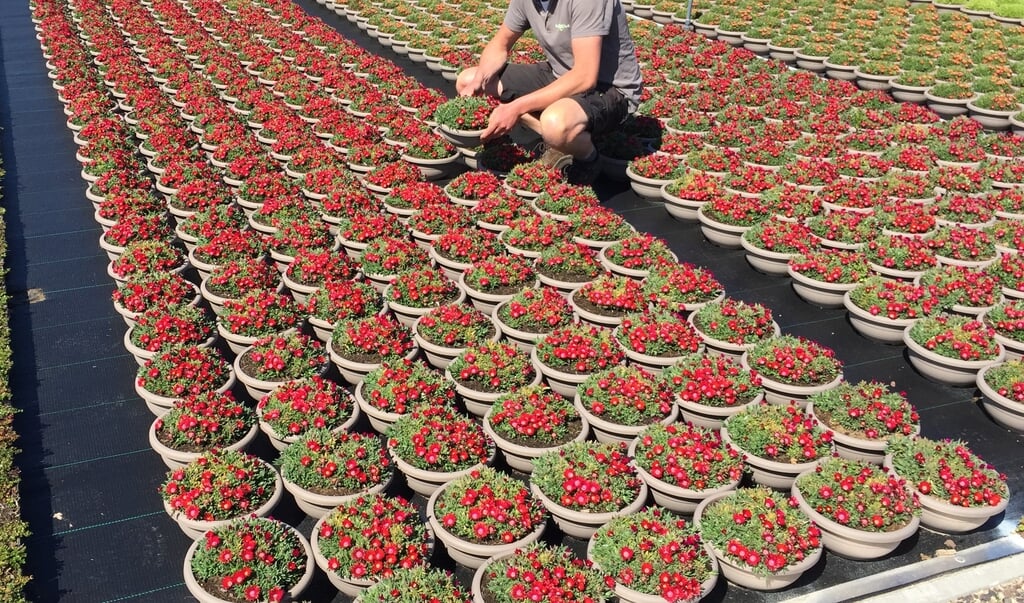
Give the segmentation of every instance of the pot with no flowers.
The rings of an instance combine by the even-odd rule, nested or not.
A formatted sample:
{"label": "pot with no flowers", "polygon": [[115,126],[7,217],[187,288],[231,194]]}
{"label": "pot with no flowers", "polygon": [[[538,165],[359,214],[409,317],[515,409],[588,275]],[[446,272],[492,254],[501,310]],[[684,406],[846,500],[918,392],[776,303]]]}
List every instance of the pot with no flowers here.
{"label": "pot with no flowers", "polygon": [[417,344],[424,352],[429,363],[435,368],[443,370],[470,345],[497,340],[501,334],[497,324],[488,316],[476,309],[454,303],[435,308],[416,319],[412,326],[413,336]]}
{"label": "pot with no flowers", "polygon": [[387,431],[388,449],[398,468],[405,476],[409,487],[418,494],[429,496],[436,490],[447,483],[493,462],[496,450],[494,445],[475,421],[454,411],[449,407],[437,405],[423,405],[400,417]]}
{"label": "pot with no flowers", "polygon": [[844,382],[835,388],[814,394],[809,399],[807,412],[833,433],[833,441],[839,456],[846,459],[881,464],[889,441],[894,435],[912,435],[920,432],[920,416],[902,393],[891,391],[888,385],[877,382],[862,382],[855,384]]}
{"label": "pot with no flowers", "polygon": [[1005,358],[1005,350],[995,338],[995,331],[979,320],[960,315],[942,313],[924,318],[905,328],[903,339],[908,348],[911,364],[923,375],[938,382],[961,387],[975,384],[977,373],[986,366],[1000,362]]}
{"label": "pot with no flowers", "polygon": [[611,330],[575,323],[572,325],[554,330],[538,342],[531,354],[531,359],[536,369],[541,373],[552,390],[567,398],[573,398],[579,385],[591,374],[619,364],[625,356],[615,343]]}
{"label": "pot with no flowers", "polygon": [[602,275],[573,292],[569,297],[569,302],[577,316],[584,322],[597,327],[614,328],[620,325],[626,314],[642,311],[648,305],[640,282],[626,276]]}
{"label": "pot with no flowers", "polygon": [[497,305],[511,298],[525,288],[535,287],[537,282],[531,262],[522,256],[509,254],[507,255],[496,255],[476,262],[463,272],[458,281],[462,290],[469,298],[476,309],[486,314],[491,314]]}
{"label": "pot with no flowers", "polygon": [[347,430],[359,420],[359,410],[352,395],[332,381],[318,375],[284,382],[259,401],[256,408],[259,418],[259,427],[267,435],[275,449],[282,450],[312,429],[324,429],[337,433]]}
{"label": "pot with no flowers", "polygon": [[533,459],[570,442],[585,440],[589,432],[588,424],[571,403],[561,396],[552,392],[542,385],[534,385],[521,388],[498,399],[484,417],[483,429],[501,451],[508,465],[518,471],[530,474],[533,470]]}
{"label": "pot with no flowers", "polygon": [[433,119],[438,125],[438,132],[456,146],[466,148],[473,148],[480,145],[480,135],[486,127],[492,111],[496,105],[494,101],[485,97],[456,97],[441,104],[434,110]]}
{"label": "pot with no flowers", "polygon": [[298,599],[312,580],[314,571],[310,545],[296,529],[278,520],[258,517],[243,517],[214,528],[192,543],[186,554],[184,562],[184,580],[189,593],[202,603],[222,603],[226,601],[281,601]]}
{"label": "pot with no flowers", "polygon": [[698,353],[687,356],[663,372],[660,379],[674,392],[683,417],[689,424],[710,429],[720,429],[726,418],[740,412],[744,407],[762,402],[764,392],[759,378],[730,357]]}
{"label": "pot with no flowers", "polygon": [[[508,556],[493,558],[478,568],[473,577],[472,585],[473,603],[510,603],[518,601],[535,599],[539,601],[572,600],[589,601],[600,603],[612,601],[615,595],[607,581],[607,576],[594,569],[590,561],[580,560],[567,546],[535,543],[516,550]],[[572,577],[571,584],[567,579],[568,575]]]}
{"label": "pot with no flowers", "polygon": [[977,529],[986,524],[990,519],[1003,513],[1008,503],[1010,495],[1005,476],[981,459],[962,442],[952,440],[936,441],[919,437],[913,438],[900,436],[891,441],[884,464],[906,482],[906,487],[918,496],[921,504],[921,525],[941,533],[966,533]]}
{"label": "pot with no flowers", "polygon": [[406,359],[386,361],[368,373],[356,387],[355,398],[359,407],[367,416],[373,428],[380,433],[384,434],[393,423],[416,407],[423,404],[450,405],[455,403],[455,388],[436,371],[432,370],[420,360]]}
{"label": "pot with no flowers", "polygon": [[[393,576],[397,571],[426,565],[433,547],[433,537],[414,506],[403,498],[394,498],[378,493],[359,496],[347,503],[339,506],[317,521],[313,529],[311,540],[314,560],[335,587],[345,595],[356,597],[379,580]],[[387,554],[390,549],[396,554]]]}
{"label": "pot with no flowers", "polygon": [[821,530],[821,539],[826,549],[843,557],[859,560],[877,559],[889,555],[905,540],[916,533],[920,520],[920,508],[917,498],[906,489],[903,481],[880,466],[864,461],[833,458],[825,460],[817,467],[798,476],[791,491],[800,508]]}
{"label": "pot with no flowers", "polygon": [[293,497],[301,510],[311,517],[319,519],[338,506],[348,503],[357,497],[376,494],[387,488],[393,478],[394,470],[379,435],[329,431],[321,428],[314,428],[304,433],[283,450],[280,457],[281,474],[284,486]]}
{"label": "pot with no flowers", "polygon": [[745,462],[752,472],[754,481],[759,484],[781,490],[788,490],[798,474],[814,468],[822,459],[831,455],[833,451],[831,432],[825,430],[817,421],[794,404],[779,406],[763,403],[748,407],[725,421],[722,430],[723,439],[730,443],[743,453]]}
{"label": "pot with no flowers", "polygon": [[625,444],[606,444],[591,442],[572,442],[554,451],[548,452],[534,460],[534,470],[530,477],[531,490],[554,517],[556,523],[566,535],[578,538],[589,538],[603,525],[614,517],[631,514],[641,509],[647,499],[647,487],[638,476],[627,455]]}
{"label": "pot with no flowers", "polygon": [[722,440],[718,431],[678,422],[669,425],[653,424],[640,433],[630,445],[629,452],[640,477],[648,486],[656,503],[677,513],[692,514],[701,501],[712,495],[737,488],[743,473],[743,461],[739,451]]}
{"label": "pot with no flowers", "polygon": [[285,383],[297,379],[302,379],[324,374],[328,368],[327,357],[323,352],[323,344],[314,338],[300,333],[293,333],[286,335],[272,335],[258,339],[247,349],[236,357],[234,364],[236,374],[253,400],[259,400]]}
{"label": "pot with no flowers", "polygon": [[503,337],[528,355],[535,346],[537,341],[555,329],[567,326],[572,323],[572,311],[565,297],[552,287],[545,287],[524,289],[508,300],[495,307],[492,317]]}
{"label": "pot with no flowers", "polygon": [[135,390],[146,403],[151,412],[159,418],[171,408],[175,402],[189,395],[197,395],[212,391],[222,393],[230,390],[235,382],[234,372],[231,366],[216,349],[196,346],[185,346],[173,348],[156,356],[138,369],[135,384]]}
{"label": "pot with no flowers", "polygon": [[413,358],[417,355],[419,350],[416,346],[410,331],[396,320],[387,315],[378,314],[364,318],[340,322],[336,326],[328,346],[330,358],[346,381],[353,385],[359,384],[365,376],[385,362]]}
{"label": "pot with no flowers", "polygon": [[708,350],[712,353],[725,356],[738,360],[745,352],[759,343],[779,335],[781,330],[773,319],[771,310],[766,306],[756,303],[748,303],[731,298],[725,298],[720,301],[709,303],[689,315],[688,320],[702,338]]}
{"label": "pot with no flowers", "polygon": [[484,467],[457,478],[435,491],[427,502],[426,513],[429,524],[435,535],[445,547],[452,559],[462,566],[477,569],[491,558],[505,556],[537,541],[544,532],[547,514],[543,506],[531,493],[527,486],[515,478],[488,467]]}
{"label": "pot with no flowers", "polygon": [[717,560],[702,542],[699,533],[695,527],[657,507],[651,507],[637,514],[615,518],[600,528],[588,541],[587,556],[599,570],[613,577],[615,591],[621,603],[654,603],[660,601],[698,601],[709,594],[716,584],[719,576]]}
{"label": "pot with no flowers", "polygon": [[280,476],[272,466],[256,457],[232,450],[210,450],[181,468],[170,470],[160,489],[165,511],[175,520],[186,535],[194,539],[200,539],[207,531],[236,518],[253,514],[261,517],[269,515],[281,499],[283,488]]}
{"label": "pot with no flowers", "polygon": [[759,343],[747,351],[741,358],[741,363],[757,373],[765,390],[765,400],[771,404],[785,405],[795,401],[803,409],[810,395],[836,387],[842,381],[842,363],[836,358],[833,350],[808,339],[787,335],[782,335]]}
{"label": "pot with no flowers", "polygon": [[986,367],[978,372],[977,385],[983,396],[983,404],[987,412],[997,423],[1019,432],[1024,432],[1024,362],[1020,359],[1013,359],[1002,363]]}
{"label": "pot with no flowers", "polygon": [[257,434],[255,414],[250,409],[236,401],[230,392],[220,393],[208,391],[201,394],[188,396],[175,402],[171,409],[153,422],[149,431],[149,443],[170,469],[176,469],[184,466],[205,452],[214,448],[225,448],[233,450],[243,450],[252,443]]}
{"label": "pot with no flowers", "polygon": [[574,404],[577,410],[587,421],[593,430],[597,440],[604,443],[629,443],[651,423],[671,424],[678,416],[678,408],[674,403],[672,392],[664,381],[639,367],[619,365],[591,374],[577,389]]}
{"label": "pot with no flowers", "polygon": [[449,364],[445,372],[445,377],[454,384],[456,390],[469,412],[476,417],[482,418],[496,400],[507,393],[517,391],[520,387],[540,384],[541,374],[532,364],[528,354],[515,346],[498,341],[488,341],[469,346]]}
{"label": "pot with no flowers", "polygon": [[[722,575],[730,582],[749,589],[767,591],[783,589],[794,583],[820,560],[823,552],[820,530],[800,511],[795,500],[764,487],[758,488],[745,488],[712,496],[701,503],[695,513],[695,519],[703,541],[709,544],[719,562]],[[780,545],[785,545],[784,551],[780,551]]]}

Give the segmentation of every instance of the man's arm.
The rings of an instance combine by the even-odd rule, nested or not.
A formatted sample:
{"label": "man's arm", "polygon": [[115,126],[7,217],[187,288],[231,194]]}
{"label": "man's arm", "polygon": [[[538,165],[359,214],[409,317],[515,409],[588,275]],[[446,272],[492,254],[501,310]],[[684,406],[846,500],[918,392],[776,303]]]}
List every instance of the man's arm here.
{"label": "man's arm", "polygon": [[487,86],[505,65],[512,49],[523,33],[513,31],[503,23],[493,38],[485,47],[481,54],[474,78],[470,85],[463,93],[466,96],[483,93]]}
{"label": "man's arm", "polygon": [[550,84],[533,92],[520,97],[510,102],[499,105],[492,113],[488,127],[482,134],[483,139],[507,134],[523,114],[542,111],[558,100],[596,88],[600,63],[602,39],[599,35],[572,39],[573,67]]}

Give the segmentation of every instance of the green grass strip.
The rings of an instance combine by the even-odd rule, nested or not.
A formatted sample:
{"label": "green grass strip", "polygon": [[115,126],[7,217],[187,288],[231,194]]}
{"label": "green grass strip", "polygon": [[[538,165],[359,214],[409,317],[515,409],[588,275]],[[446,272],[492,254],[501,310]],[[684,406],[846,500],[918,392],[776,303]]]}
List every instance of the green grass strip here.
{"label": "green grass strip", "polygon": [[[5,287],[0,289],[0,601],[18,603],[26,601],[24,588],[29,579],[23,572],[25,561],[25,549],[24,540],[29,534],[26,523],[21,520],[19,498],[19,472],[14,463],[14,457],[19,452],[16,446],[17,435],[13,428],[13,418],[16,411],[13,405],[9,379],[12,357],[9,317],[9,297]],[[0,206],[0,268],[6,276],[6,224],[3,219],[4,209]],[[5,173],[0,167],[0,181]]]}

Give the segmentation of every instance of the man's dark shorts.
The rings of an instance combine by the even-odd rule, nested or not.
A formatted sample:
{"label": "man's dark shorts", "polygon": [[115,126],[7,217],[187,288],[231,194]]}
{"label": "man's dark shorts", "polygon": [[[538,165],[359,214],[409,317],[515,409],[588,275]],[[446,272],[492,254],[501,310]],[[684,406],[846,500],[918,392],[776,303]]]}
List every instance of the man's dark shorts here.
{"label": "man's dark shorts", "polygon": [[[596,89],[570,97],[581,106],[588,118],[587,130],[594,134],[601,134],[619,125],[628,115],[629,104],[626,98],[615,88],[605,84],[598,84]],[[508,64],[500,76],[502,91],[500,101],[508,102],[546,86],[557,79],[547,62],[529,64]]]}

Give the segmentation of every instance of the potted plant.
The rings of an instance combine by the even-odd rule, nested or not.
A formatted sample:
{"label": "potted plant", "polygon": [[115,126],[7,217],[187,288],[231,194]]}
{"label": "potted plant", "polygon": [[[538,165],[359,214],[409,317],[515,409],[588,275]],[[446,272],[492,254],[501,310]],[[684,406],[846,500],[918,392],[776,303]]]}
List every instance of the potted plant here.
{"label": "potted plant", "polygon": [[414,242],[406,238],[385,237],[373,239],[363,250],[359,261],[362,272],[372,285],[382,293],[387,286],[400,274],[421,268],[429,262],[429,258],[424,250]]}
{"label": "potted plant", "polygon": [[630,363],[656,374],[675,363],[682,357],[701,350],[702,340],[689,323],[680,321],[671,313],[664,310],[655,310],[626,315],[621,323],[615,330],[616,339]]}
{"label": "potted plant", "polygon": [[530,216],[514,218],[507,222],[507,228],[499,234],[499,239],[506,247],[510,253],[532,259],[538,258],[545,249],[562,242],[570,229],[570,224],[542,217],[536,213]]}
{"label": "potted plant", "polygon": [[313,558],[334,586],[345,595],[355,597],[379,580],[393,576],[398,571],[426,565],[433,543],[433,537],[414,506],[403,498],[386,496],[379,493],[359,496],[345,504],[339,506],[317,521],[312,533]]}
{"label": "potted plant", "polygon": [[702,337],[706,346],[712,351],[738,359],[744,352],[759,342],[775,336],[780,332],[769,308],[757,303],[748,303],[731,298],[725,298],[720,301],[706,304],[688,316],[689,322]]}
{"label": "potted plant", "polygon": [[688,169],[682,176],[663,186],[661,193],[665,203],[666,211],[673,217],[679,220],[693,222],[698,220],[698,212],[701,207],[712,199],[724,194],[721,177],[700,169],[693,165],[693,169]]}
{"label": "potted plant", "polygon": [[368,588],[359,595],[360,603],[469,603],[470,598],[454,580],[450,572],[418,566],[410,569],[398,569],[391,576],[382,579]]}
{"label": "potted plant", "polygon": [[497,305],[509,299],[525,288],[535,286],[537,282],[531,262],[518,254],[497,255],[475,262],[463,272],[459,279],[459,284],[476,309],[490,315]]}
{"label": "potted plant", "polygon": [[649,273],[642,282],[643,290],[653,306],[684,315],[695,311],[711,302],[724,299],[724,288],[710,270],[688,263],[661,262],[652,267]]}
{"label": "potted plant", "polygon": [[539,384],[540,374],[532,364],[528,355],[516,346],[496,341],[487,341],[470,345],[447,366],[445,376],[454,383],[456,389],[470,413],[478,417],[483,417],[495,400],[506,393],[515,391],[523,386]]}
{"label": "potted plant", "polygon": [[614,274],[642,280],[649,275],[651,268],[662,263],[676,263],[678,258],[669,248],[667,242],[650,234],[645,233],[635,235],[619,241],[608,247],[601,249],[598,255],[603,265]]}
{"label": "potted plant", "polygon": [[588,557],[597,568],[615,578],[615,589],[621,600],[634,601],[656,596],[668,601],[696,601],[709,594],[718,580],[718,563],[701,541],[698,531],[683,519],[673,518],[656,506],[636,514],[613,519],[594,534],[588,544]]}
{"label": "potted plant", "polygon": [[161,240],[153,241],[146,240],[132,243],[126,246],[123,253],[115,260],[109,264],[108,272],[117,283],[124,283],[135,277],[160,274],[174,271],[179,272],[184,268],[186,260],[185,254],[171,244]]}
{"label": "potted plant", "polygon": [[575,312],[584,322],[600,327],[618,327],[627,313],[643,311],[647,303],[640,282],[626,276],[602,275],[574,291],[569,297],[569,302]]}
{"label": "potted plant", "polygon": [[954,440],[937,441],[920,437],[894,437],[889,446],[885,464],[904,480],[909,490],[917,495],[922,508],[921,525],[942,533],[960,533],[972,531],[983,525],[992,517],[1000,514],[1007,507],[1009,495],[1005,476],[980,458],[963,442]]}
{"label": "potted plant", "polygon": [[217,527],[207,532],[190,546],[185,556],[184,571],[185,584],[190,593],[199,600],[265,601],[281,601],[298,598],[312,580],[314,566],[311,562],[311,549],[305,538],[294,528],[278,520],[258,517],[243,517]]}
{"label": "potted plant", "polygon": [[256,417],[252,410],[237,402],[230,392],[218,393],[211,390],[202,393],[189,395],[176,401],[169,411],[154,421],[149,431],[150,444],[170,469],[183,467],[206,451],[216,448],[226,448],[234,450],[244,450],[255,438]]}
{"label": "potted plant", "polygon": [[302,249],[297,252],[292,261],[281,275],[281,280],[288,288],[297,301],[304,304],[308,302],[309,296],[329,282],[353,280],[359,275],[355,263],[342,250],[328,250]]}
{"label": "potted plant", "polygon": [[743,462],[741,455],[734,447],[722,441],[718,431],[679,423],[667,424],[655,423],[644,429],[631,444],[629,448],[639,475],[650,489],[657,504],[679,513],[692,513],[700,502],[711,495],[736,488],[742,476]]}
{"label": "potted plant", "polygon": [[961,386],[974,385],[978,371],[988,365],[1002,361],[1005,356],[1005,350],[995,338],[995,331],[977,319],[959,315],[941,313],[933,316],[927,316],[906,327],[903,337],[904,344],[908,346],[909,356],[912,365],[925,376],[945,384]]}
{"label": "potted plant", "polygon": [[352,395],[333,382],[318,375],[287,381],[259,400],[256,409],[259,416],[260,429],[266,433],[276,450],[282,450],[312,429],[323,429],[337,433],[349,429],[358,419],[359,413]]}
{"label": "potted plant", "polygon": [[453,480],[435,491],[428,500],[426,512],[429,524],[437,537],[445,546],[450,556],[459,564],[476,570],[492,557],[502,557],[537,541],[543,533],[546,523],[546,513],[543,506],[530,492],[529,488],[517,479],[488,467],[483,467]]}
{"label": "potted plant", "polygon": [[459,303],[465,298],[465,293],[439,270],[427,267],[410,270],[399,275],[384,289],[383,296],[389,308],[403,325],[411,328],[415,320],[438,307],[452,303]]}
{"label": "potted plant", "polygon": [[572,321],[571,308],[566,300],[556,289],[548,287],[524,289],[498,305],[494,310],[492,316],[502,335],[522,351],[529,353],[533,350],[537,340],[557,328],[568,326]]}
{"label": "potted plant", "polygon": [[454,204],[466,207],[475,207],[480,201],[501,188],[501,180],[491,172],[481,171],[469,171],[455,177],[444,187],[444,191]]}
{"label": "potted plant", "polygon": [[536,162],[518,164],[510,169],[503,185],[518,195],[527,199],[533,199],[542,193],[547,187],[553,183],[561,181],[564,177],[561,171],[555,169]]}
{"label": "potted plant", "polygon": [[532,206],[541,216],[561,221],[570,221],[573,217],[600,203],[598,198],[592,187],[574,185],[563,182],[555,182],[550,185],[539,195],[530,202]]}
{"label": "potted plant", "polygon": [[235,370],[236,374],[254,400],[259,400],[286,382],[310,377],[327,372],[327,357],[323,352],[323,343],[302,333],[292,333],[288,335],[272,335],[258,339],[235,359]]}
{"label": "potted plant", "polygon": [[768,403],[783,405],[796,401],[802,408],[806,406],[807,397],[816,392],[836,387],[842,379],[842,363],[836,358],[833,350],[808,339],[787,335],[783,335],[759,342],[747,351],[741,359],[743,364],[758,374],[765,390],[765,398]]}
{"label": "potted plant", "polygon": [[281,283],[280,274],[272,263],[268,261],[250,260],[231,260],[215,268],[200,284],[200,290],[204,299],[208,302],[216,314],[222,314],[226,299],[241,299],[251,292],[258,290],[276,290]]}
{"label": "potted plant", "polygon": [[307,298],[304,308],[308,315],[308,320],[317,338],[325,343],[329,342],[333,331],[338,323],[365,318],[381,313],[384,308],[384,301],[380,293],[372,286],[364,282],[352,280],[326,281]]}
{"label": "potted plant", "polygon": [[596,251],[612,245],[635,234],[635,228],[618,214],[602,206],[594,206],[583,209],[580,213],[573,216],[570,222],[572,235],[575,242],[584,244]]}
{"label": "potted plant", "polygon": [[649,424],[657,422],[668,424],[676,419],[678,410],[673,401],[673,396],[666,383],[639,367],[619,365],[591,374],[577,389],[573,405],[592,427],[598,441],[608,443],[628,443]]}
{"label": "potted plant", "polygon": [[[759,590],[778,590],[791,584],[818,562],[822,553],[820,530],[799,510],[795,501],[763,487],[759,488],[746,488],[713,496],[703,502],[694,515],[703,541],[709,544],[720,563],[722,573],[729,581],[744,587]],[[779,544],[787,545],[781,552],[778,548]],[[751,518],[764,518],[752,522]]]}
{"label": "potted plant", "polygon": [[311,428],[283,449],[280,458],[281,473],[284,486],[292,494],[301,510],[314,519],[320,519],[336,507],[346,504],[359,496],[373,495],[384,490],[391,482],[394,471],[380,438],[375,434],[367,434],[331,431],[323,428]]}
{"label": "potted plant", "polygon": [[494,234],[474,227],[461,227],[448,230],[433,241],[428,252],[431,258],[441,269],[448,278],[456,282],[461,278],[464,271],[472,267],[474,263],[505,253],[505,248]]}
{"label": "potted plant", "polygon": [[123,286],[115,288],[111,295],[115,310],[122,316],[129,327],[133,326],[140,315],[154,307],[196,303],[198,299],[196,295],[196,287],[179,274],[174,273],[141,275],[126,282]]}
{"label": "potted plant", "polygon": [[839,456],[848,459],[881,464],[888,441],[895,435],[912,435],[920,431],[920,418],[914,407],[908,402],[903,394],[891,391],[888,386],[877,382],[862,382],[854,384],[844,382],[835,388],[812,395],[809,400],[808,412],[833,433],[833,439]]}
{"label": "potted plant", "polygon": [[501,334],[493,319],[476,309],[453,303],[435,308],[418,318],[413,325],[413,337],[419,347],[423,349],[431,365],[442,370],[469,345],[497,339]]}
{"label": "potted plant", "polygon": [[484,433],[480,425],[471,419],[457,413],[449,407],[433,404],[419,406],[399,418],[387,429],[388,449],[398,468],[405,476],[409,486],[416,492],[428,497],[436,490],[450,481],[479,469],[493,461],[495,450],[494,445]]}
{"label": "potted plant", "polygon": [[728,356],[698,354],[687,355],[662,373],[661,379],[675,393],[683,417],[693,425],[718,430],[726,418],[738,412],[746,406],[760,402],[764,398],[760,378]]}
{"label": "potted plant", "polygon": [[[477,595],[473,602],[492,601],[499,603],[511,603],[525,599],[543,601],[574,599],[604,603],[611,600],[614,595],[604,575],[593,568],[591,563],[575,557],[569,547],[535,543],[514,551],[511,555],[493,559],[478,568],[473,577],[472,589]],[[572,584],[567,583],[567,577],[572,577]]]}
{"label": "potted plant", "polygon": [[204,310],[192,305],[173,304],[151,308],[136,318],[135,324],[126,331],[123,341],[127,351],[133,355],[140,366],[157,354],[170,348],[185,345],[196,345],[209,346],[213,344],[213,322]]}
{"label": "potted plant", "polygon": [[939,300],[927,288],[903,281],[895,281],[875,275],[864,280],[856,287],[845,294],[844,305],[849,313],[851,323],[857,331],[868,338],[888,343],[897,343],[902,341],[904,328],[939,309]]}
{"label": "potted plant", "polygon": [[978,316],[991,309],[1001,298],[999,280],[980,269],[951,265],[942,265],[928,270],[917,279],[919,284],[929,288],[939,298],[942,308],[958,313]]}
{"label": "potted plant", "polygon": [[251,290],[241,298],[225,300],[223,310],[217,317],[217,330],[221,337],[227,341],[231,349],[236,355],[241,354],[261,338],[286,332],[298,326],[300,309],[294,299],[271,290]]}
{"label": "potted plant", "polygon": [[184,346],[170,349],[155,356],[138,369],[135,384],[135,390],[143,399],[153,414],[159,417],[169,410],[175,402],[189,395],[196,395],[211,391],[224,392],[230,390],[235,381],[231,364],[224,359],[216,349],[196,346]]}
{"label": "potted plant", "polygon": [[496,103],[485,97],[463,97],[459,96],[446,101],[437,106],[433,114],[433,120],[437,123],[440,133],[456,146],[468,148],[472,148],[480,145],[480,134],[486,127]]}
{"label": "potted plant", "polygon": [[484,417],[483,424],[484,431],[502,451],[506,461],[513,469],[527,473],[533,472],[533,459],[571,441],[581,441],[586,438],[589,430],[587,423],[570,402],[541,385],[534,385],[521,388],[498,398]]}
{"label": "potted plant", "polygon": [[572,291],[593,280],[602,273],[603,269],[595,251],[584,245],[576,242],[557,243],[542,250],[539,256],[535,261],[534,266],[537,277],[541,284],[554,288],[567,297]]}
{"label": "potted plant", "polygon": [[279,502],[283,488],[279,475],[272,466],[256,457],[236,451],[215,449],[204,453],[181,468],[170,470],[160,490],[165,510],[178,524],[185,534],[194,539],[202,538],[207,531],[222,525],[233,519],[251,514],[267,516]]}
{"label": "potted plant", "polygon": [[355,397],[360,409],[367,415],[373,428],[383,434],[401,416],[406,414],[416,407],[424,404],[449,405],[455,402],[455,390],[450,383],[435,371],[430,370],[422,361],[405,359],[398,360],[387,360],[367,374],[358,384],[355,391]]}
{"label": "potted plant", "polygon": [[624,444],[605,444],[590,442],[572,442],[534,459],[534,470],[530,477],[531,492],[542,502],[565,534],[579,538],[588,538],[614,516],[634,513],[643,506],[647,493],[647,488],[636,474],[635,468],[630,464]]}
{"label": "potted plant", "polygon": [[622,361],[624,355],[614,341],[611,331],[593,326],[576,324],[553,330],[538,342],[531,354],[531,359],[535,367],[545,378],[552,389],[567,398],[574,398],[576,389],[590,374],[618,364]]}
{"label": "potted plant", "polygon": [[978,375],[977,384],[983,395],[983,404],[986,410],[996,422],[1019,432],[1024,430],[1024,408],[1020,405],[1024,397],[1024,368],[1020,359],[1012,359],[1002,363],[989,366],[981,370]]}
{"label": "potted plant", "polygon": [[833,458],[824,461],[817,467],[798,476],[792,488],[792,494],[802,510],[821,530],[821,540],[826,548],[845,557],[859,560],[880,558],[889,554],[905,540],[916,533],[920,519],[920,508],[917,498],[906,489],[903,481],[877,465],[864,461]]}
{"label": "potted plant", "polygon": [[792,257],[788,263],[787,272],[792,279],[792,285],[797,294],[806,301],[824,307],[842,307],[845,293],[857,287],[860,282],[868,277],[870,270],[866,257],[862,252],[846,250],[822,250],[808,252]]}
{"label": "potted plant", "polygon": [[337,366],[342,376],[351,384],[356,385],[371,371],[385,362],[414,357],[418,352],[410,330],[388,315],[377,314],[368,317],[338,322],[335,328],[328,346],[331,361]]}
{"label": "potted plant", "polygon": [[626,169],[626,174],[629,178],[632,189],[639,196],[651,199],[661,199],[661,188],[684,174],[686,166],[682,161],[667,154],[653,153],[638,157],[629,162]]}
{"label": "potted plant", "polygon": [[1008,360],[1020,359],[1024,354],[1024,322],[1020,319],[1024,318],[1024,302],[1012,299],[998,304],[989,309],[981,315],[981,319],[985,325],[993,329],[995,338],[1004,348]]}

